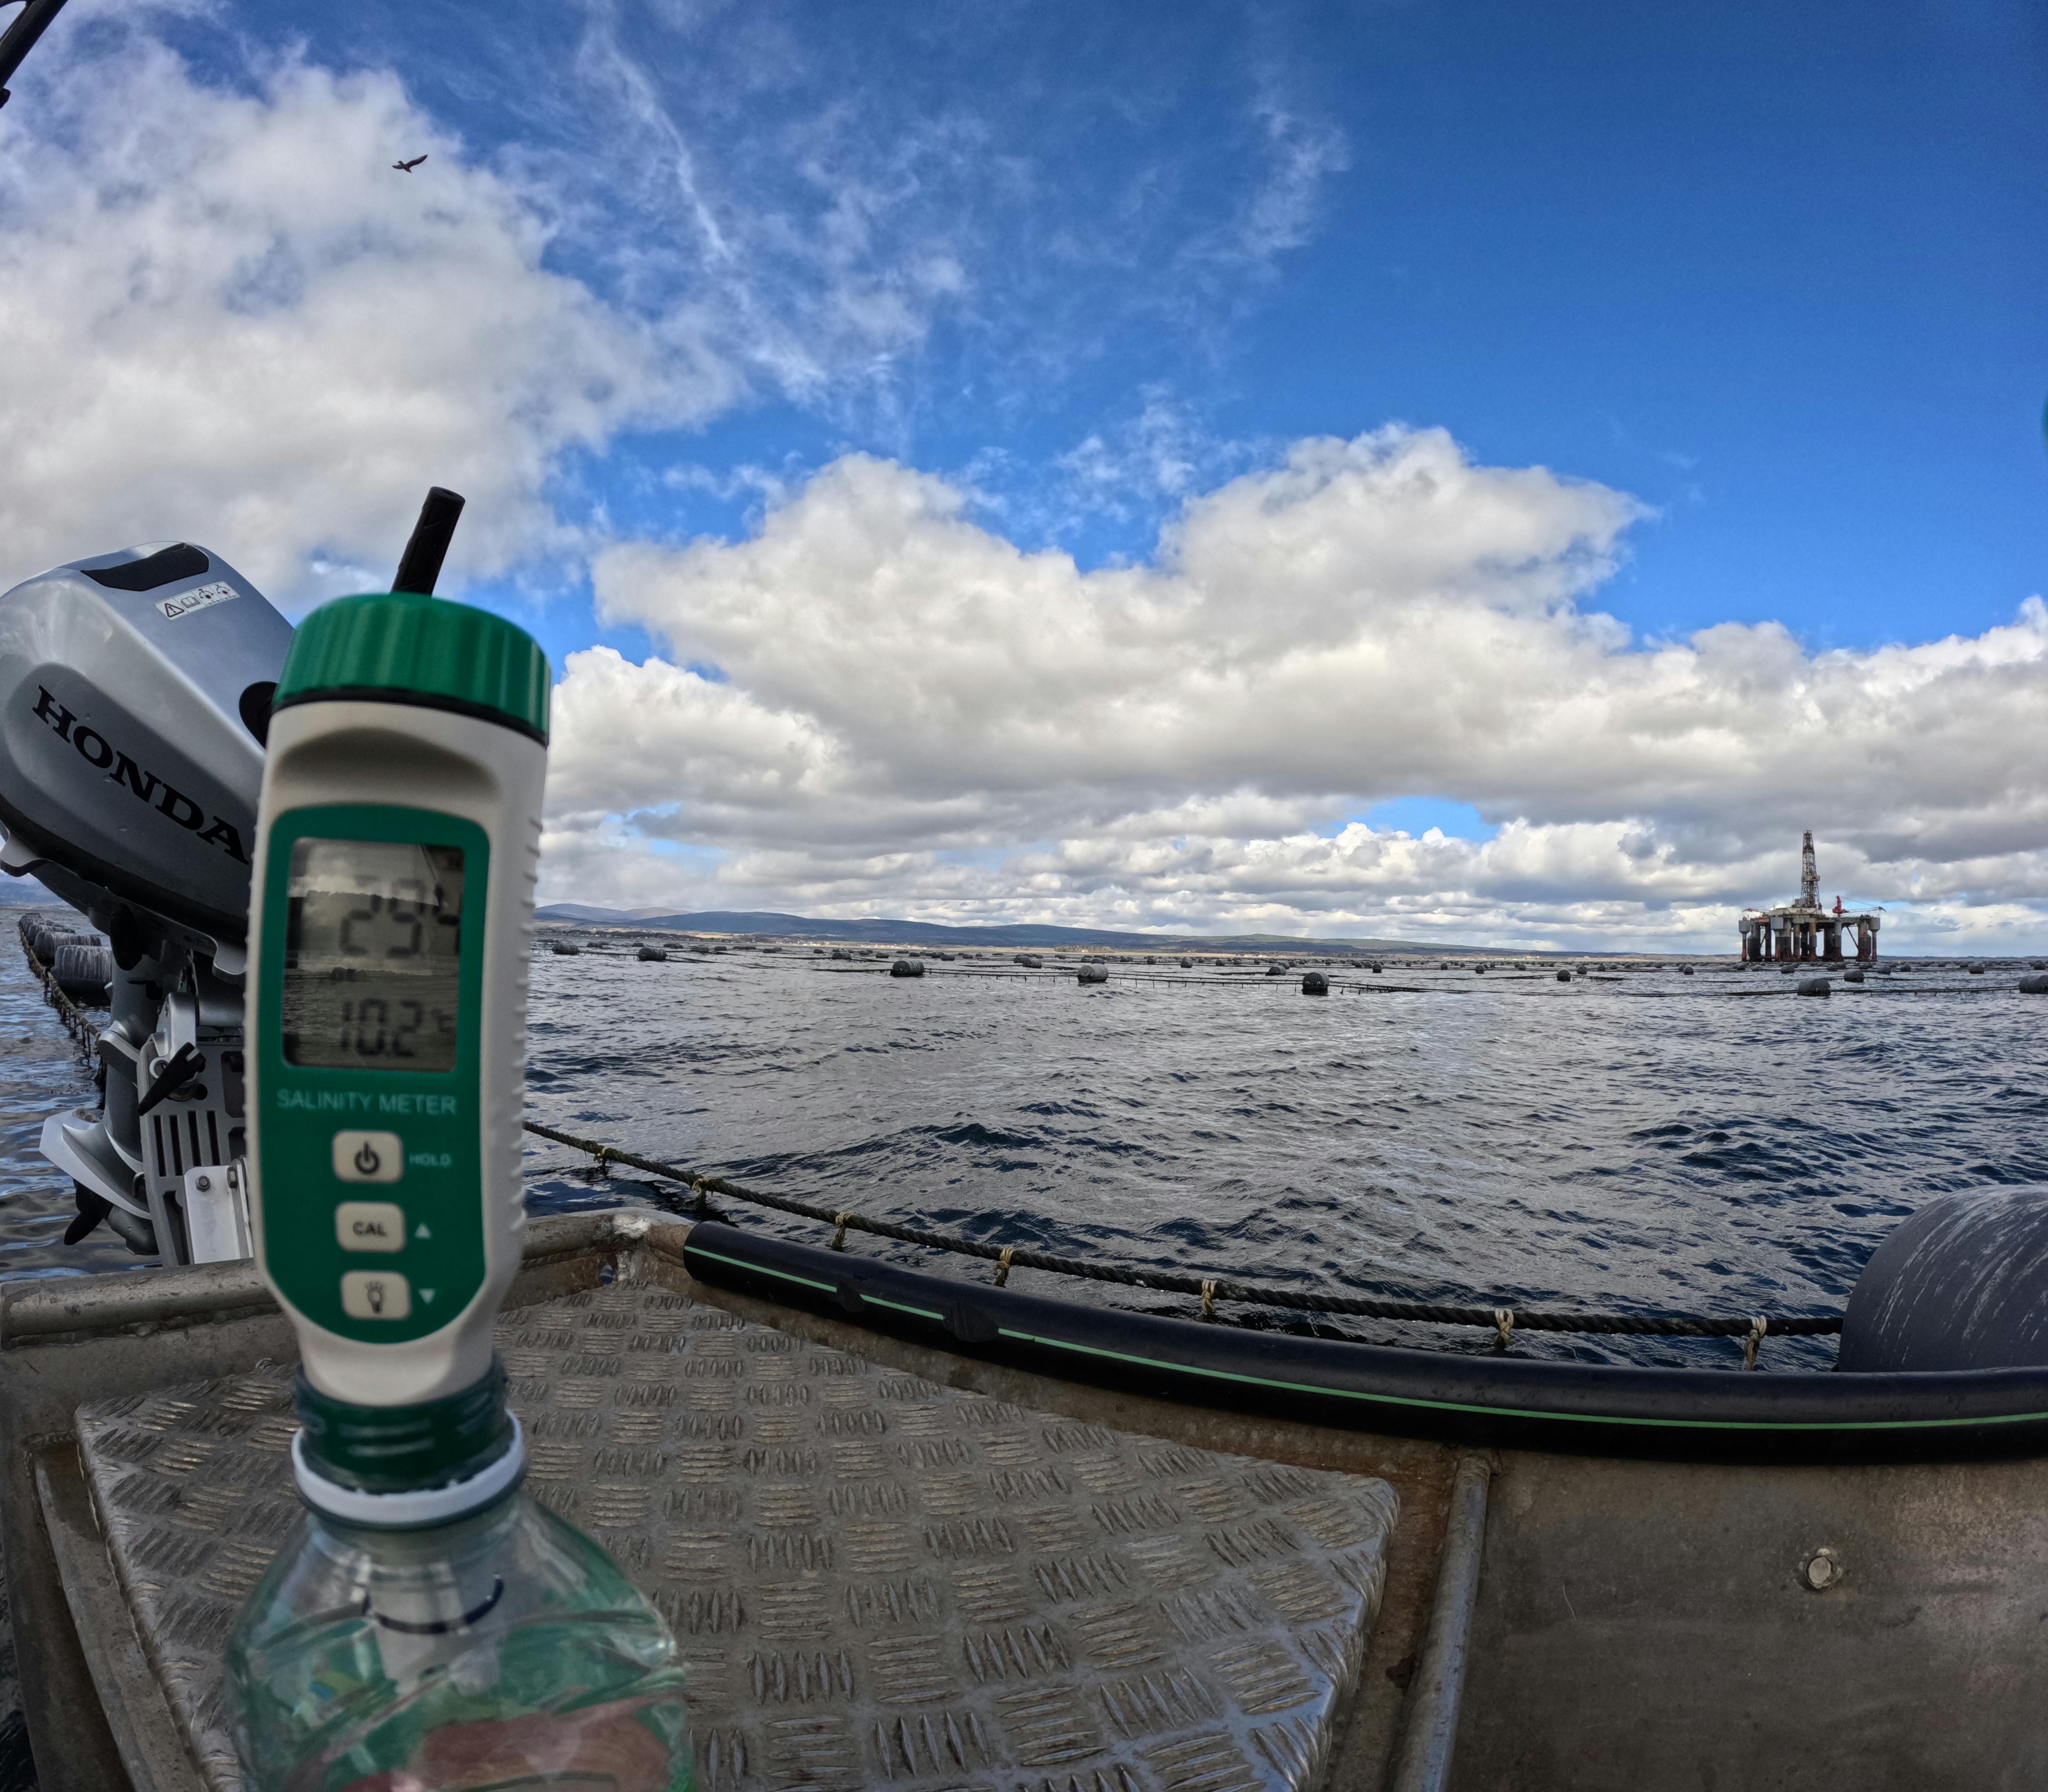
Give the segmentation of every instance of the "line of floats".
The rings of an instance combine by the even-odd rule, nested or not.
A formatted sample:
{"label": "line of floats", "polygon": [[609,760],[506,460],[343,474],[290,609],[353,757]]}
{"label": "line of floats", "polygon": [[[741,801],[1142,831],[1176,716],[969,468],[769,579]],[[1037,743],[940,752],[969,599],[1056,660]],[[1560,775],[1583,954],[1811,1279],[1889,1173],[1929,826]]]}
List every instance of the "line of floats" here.
{"label": "line of floats", "polygon": [[[988,948],[947,952],[758,941],[718,941],[694,937],[686,944],[659,944],[629,936],[593,941],[556,938],[543,942],[553,956],[630,956],[646,963],[704,961],[739,952],[784,956],[826,970],[910,979],[933,976],[1019,977],[1043,972],[1072,976],[1080,987],[1107,984],[1115,973],[1127,983],[1216,986],[1251,983],[1278,987],[1274,980],[1298,976],[1299,993],[1312,997],[1344,992],[1457,993],[1476,985],[1370,983],[1389,970],[1427,976],[1431,964],[1411,956],[1323,957],[1305,969],[1301,958],[1254,954],[1076,954]],[[1631,974],[1743,973],[1773,970],[1788,979],[1809,966],[1711,960],[1699,963],[1605,959],[1565,965],[1510,958],[1481,962],[1445,958],[1434,964],[1437,973],[1465,973],[1500,983],[1623,983]],[[1793,991],[1805,996],[1827,996],[1838,981],[1852,987],[1899,976],[1950,972],[1972,977],[2000,976],[1996,983],[1937,985],[1949,993],[1993,988],[2027,995],[2048,995],[2048,960],[1926,960],[1854,965],[1828,976],[1798,976]],[[1763,994],[1767,987],[1720,993]]]}

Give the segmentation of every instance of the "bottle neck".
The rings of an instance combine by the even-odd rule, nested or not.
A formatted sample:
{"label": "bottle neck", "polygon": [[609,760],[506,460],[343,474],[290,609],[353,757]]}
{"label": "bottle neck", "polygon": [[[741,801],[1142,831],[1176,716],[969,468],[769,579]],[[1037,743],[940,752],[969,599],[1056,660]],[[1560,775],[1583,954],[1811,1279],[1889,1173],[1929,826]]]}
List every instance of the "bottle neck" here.
{"label": "bottle neck", "polygon": [[410,1562],[445,1562],[469,1556],[495,1556],[506,1533],[520,1522],[522,1502],[514,1497],[516,1484],[488,1505],[461,1513],[433,1525],[404,1527],[369,1524],[336,1515],[317,1506],[308,1507],[308,1522],[313,1532],[326,1538],[329,1549],[345,1555],[369,1550],[385,1570],[402,1569]]}
{"label": "bottle neck", "polygon": [[502,1363],[495,1355],[489,1371],[470,1387],[438,1400],[404,1406],[373,1406],[338,1400],[313,1387],[301,1373],[295,1391],[301,1428],[293,1445],[293,1464],[301,1495],[316,1511],[343,1522],[386,1529],[444,1523],[495,1503],[518,1485],[526,1465],[523,1434],[506,1405]]}

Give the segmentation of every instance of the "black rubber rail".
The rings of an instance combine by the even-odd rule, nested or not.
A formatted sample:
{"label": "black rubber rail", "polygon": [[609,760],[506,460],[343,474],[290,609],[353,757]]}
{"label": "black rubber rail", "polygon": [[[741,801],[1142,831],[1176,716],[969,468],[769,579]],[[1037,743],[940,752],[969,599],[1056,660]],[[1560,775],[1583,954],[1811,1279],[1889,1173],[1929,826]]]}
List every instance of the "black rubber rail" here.
{"label": "black rubber rail", "polygon": [[698,1195],[715,1194],[839,1228],[840,1240],[848,1230],[998,1263],[998,1287],[1012,1266],[1104,1282],[1201,1297],[1206,1311],[1220,1300],[1322,1314],[1487,1328],[1507,1336],[1514,1330],[1610,1335],[1744,1338],[1752,1363],[1755,1342],[1766,1336],[1812,1336],[1840,1333],[1840,1314],[1716,1316],[1522,1311],[1502,1302],[1488,1305],[1432,1302],[1288,1289],[1166,1270],[1140,1270],[1014,1247],[997,1246],[954,1235],[878,1220],[752,1189],[526,1120],[527,1132],[592,1154],[603,1164],[618,1163],[685,1185]]}
{"label": "black rubber rail", "polygon": [[696,1279],[788,1309],[805,1309],[956,1355],[1127,1394],[1356,1430],[1498,1448],[1561,1451],[1611,1457],[1778,1463],[1930,1461],[2048,1453],[2048,1367],[1906,1373],[1786,1371],[1770,1375],[1616,1366],[1360,1344],[1142,1314],[961,1282],[700,1220],[685,1240],[683,1264]]}

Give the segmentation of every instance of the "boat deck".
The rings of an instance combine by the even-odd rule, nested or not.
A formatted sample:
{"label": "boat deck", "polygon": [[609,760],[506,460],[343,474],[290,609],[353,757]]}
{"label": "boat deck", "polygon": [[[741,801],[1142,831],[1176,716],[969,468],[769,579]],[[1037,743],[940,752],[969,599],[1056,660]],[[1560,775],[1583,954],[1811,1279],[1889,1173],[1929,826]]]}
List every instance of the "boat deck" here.
{"label": "boat deck", "polygon": [[[1313,1787],[1338,1743],[1383,1588],[1399,1501],[1388,1483],[1162,1442],[951,1389],[731,1315],[659,1286],[612,1286],[550,1299],[506,1315],[498,1340],[530,1448],[529,1491],[601,1542],[669,1619],[686,1662],[701,1787],[943,1788],[972,1782],[1088,1792]],[[100,1640],[132,1628],[149,1674],[138,1681],[102,1641],[87,1647],[101,1699],[132,1733],[174,1729],[192,1786],[235,1792],[242,1785],[221,1701],[221,1650],[245,1597],[301,1515],[289,1478],[290,1371],[270,1369],[85,1404],[76,1415],[79,1456],[112,1574],[66,1562],[80,1635]],[[178,1785],[177,1763],[153,1749],[159,1785]]]}
{"label": "boat deck", "polygon": [[[1018,1792],[1233,1792],[1253,1786],[1383,1792],[1634,1792],[1641,1786],[1852,1784],[1873,1792],[2018,1792],[2048,1782],[2038,1687],[2048,1670],[2048,1456],[1843,1464],[1662,1460],[1460,1447],[1161,1397],[1143,1377],[1088,1386],[716,1285],[691,1273],[689,1228],[628,1212],[536,1222],[502,1336],[539,1497],[603,1541],[669,1613],[690,1666],[701,1778],[713,1792],[903,1785]],[[240,1601],[297,1517],[285,1476],[292,1332],[246,1263],[0,1288],[0,1452],[9,1599],[42,1792],[195,1792],[235,1783],[219,1703],[219,1660]],[[838,1259],[877,1286],[882,1264]]]}

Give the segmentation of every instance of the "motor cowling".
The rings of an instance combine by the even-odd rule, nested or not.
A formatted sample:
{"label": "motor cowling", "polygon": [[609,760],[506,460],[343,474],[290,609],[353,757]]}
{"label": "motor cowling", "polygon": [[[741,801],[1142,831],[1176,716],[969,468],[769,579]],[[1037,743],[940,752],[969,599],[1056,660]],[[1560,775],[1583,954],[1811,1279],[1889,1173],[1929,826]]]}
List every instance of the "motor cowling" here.
{"label": "motor cowling", "polygon": [[160,919],[229,971],[239,972],[248,903],[248,876],[270,700],[293,632],[289,623],[232,567],[202,547],[173,542],[83,559],[27,580],[0,596],[0,820],[9,836],[0,869],[30,873],[111,931],[125,906]]}

